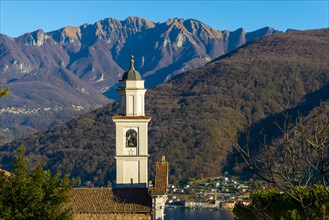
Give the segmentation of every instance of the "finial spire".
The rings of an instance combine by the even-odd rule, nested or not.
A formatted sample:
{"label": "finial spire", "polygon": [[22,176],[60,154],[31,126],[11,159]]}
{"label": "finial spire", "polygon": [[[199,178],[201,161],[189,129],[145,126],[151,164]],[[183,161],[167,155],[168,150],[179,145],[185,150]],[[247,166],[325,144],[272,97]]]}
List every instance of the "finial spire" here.
{"label": "finial spire", "polygon": [[130,70],[134,70],[135,69],[134,66],[134,55],[131,55],[130,66]]}

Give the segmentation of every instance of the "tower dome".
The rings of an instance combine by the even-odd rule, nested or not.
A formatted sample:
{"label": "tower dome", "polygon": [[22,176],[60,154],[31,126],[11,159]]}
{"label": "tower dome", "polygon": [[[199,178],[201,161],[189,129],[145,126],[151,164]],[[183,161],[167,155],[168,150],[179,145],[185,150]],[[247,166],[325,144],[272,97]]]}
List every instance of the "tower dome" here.
{"label": "tower dome", "polygon": [[130,62],[130,66],[129,70],[124,73],[122,79],[123,81],[128,80],[141,80],[141,76],[139,72],[136,69],[135,71],[134,64],[134,57],[132,54]]}

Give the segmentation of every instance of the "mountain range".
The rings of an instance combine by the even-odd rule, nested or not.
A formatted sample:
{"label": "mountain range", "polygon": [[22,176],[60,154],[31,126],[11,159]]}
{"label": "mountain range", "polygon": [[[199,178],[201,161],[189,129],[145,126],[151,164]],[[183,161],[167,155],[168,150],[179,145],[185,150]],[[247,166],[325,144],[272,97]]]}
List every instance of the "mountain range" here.
{"label": "mountain range", "polygon": [[194,19],[187,20],[175,18],[162,23],[156,23],[139,17],[129,17],[122,21],[110,18],[104,19],[92,24],[85,24],[78,27],[66,27],[46,33],[42,29],[14,38],[0,34],[0,84],[2,88],[10,88],[10,95],[2,99],[0,107],[1,127],[0,135],[3,143],[36,131],[52,127],[61,122],[65,122],[91,110],[104,105],[117,97],[116,89],[118,80],[129,65],[129,58],[132,52],[135,56],[135,66],[146,81],[146,87],[150,88],[167,81],[180,73],[203,65],[220,56],[230,52],[244,44],[257,38],[279,32],[267,27],[247,33],[241,28],[235,31],[222,31],[214,29]]}
{"label": "mountain range", "polygon": [[[168,82],[147,91],[146,96],[146,114],[152,117],[149,127],[149,149],[151,165],[165,155],[170,164],[170,173],[171,181],[185,178],[220,175],[225,169],[233,169],[235,160],[232,151],[232,141],[235,137],[236,132],[241,134],[245,133],[244,125],[250,120],[255,134],[266,134],[269,142],[281,137],[279,133],[275,132],[275,122],[281,123],[284,114],[289,114],[296,118],[299,114],[306,118],[311,117],[323,101],[328,113],[329,107],[329,58],[328,54],[329,42],[329,29],[321,29],[305,31],[294,31],[287,33],[279,33],[256,39],[233,51],[219,57],[203,66],[187,71],[176,76]],[[106,185],[108,181],[113,181],[115,174],[115,162],[114,158],[115,144],[115,129],[111,116],[117,114],[118,103],[115,102],[83,115],[78,118],[44,131],[38,132],[30,136],[2,146],[0,159],[4,169],[9,169],[14,154],[18,146],[23,145],[27,148],[28,158],[35,163],[42,161],[46,167],[54,171],[70,172],[74,175],[79,175],[83,181],[89,180],[98,185]],[[154,176],[154,166],[149,165],[150,173]]]}

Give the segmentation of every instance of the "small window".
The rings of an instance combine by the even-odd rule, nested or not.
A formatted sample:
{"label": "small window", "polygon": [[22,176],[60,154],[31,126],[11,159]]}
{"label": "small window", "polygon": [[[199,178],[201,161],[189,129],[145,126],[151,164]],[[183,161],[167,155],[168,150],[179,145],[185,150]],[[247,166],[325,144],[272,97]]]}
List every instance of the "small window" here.
{"label": "small window", "polygon": [[126,134],[126,147],[137,147],[137,132],[135,130],[131,129],[127,131]]}

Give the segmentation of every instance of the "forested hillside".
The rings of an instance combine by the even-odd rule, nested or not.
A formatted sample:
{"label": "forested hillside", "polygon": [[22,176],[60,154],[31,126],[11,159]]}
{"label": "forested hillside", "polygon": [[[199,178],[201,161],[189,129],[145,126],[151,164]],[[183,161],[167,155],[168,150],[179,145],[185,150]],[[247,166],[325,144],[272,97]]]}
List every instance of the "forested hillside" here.
{"label": "forested hillside", "polygon": [[[319,106],[321,100],[329,102],[329,58],[328,54],[329,42],[329,29],[315,30],[277,34],[258,39],[229,54],[225,55],[202,67],[183,73],[167,83],[150,90],[146,94],[146,114],[152,117],[149,127],[149,146],[150,160],[149,167],[153,175],[155,163],[164,153],[170,164],[170,180],[192,177],[217,175],[227,168],[233,166],[232,160],[228,160],[232,148],[229,140],[237,130],[243,133],[244,124],[251,119],[256,130],[272,133],[273,127],[273,121],[278,119],[283,112],[308,116]],[[12,156],[18,146],[22,144],[26,146],[30,159],[36,162],[41,160],[49,169],[68,171],[75,175],[80,175],[83,181],[90,180],[99,185],[103,185],[114,180],[115,168],[114,152],[115,148],[115,131],[111,116],[116,113],[117,103],[98,109],[53,129],[37,133],[28,138],[11,143],[1,147],[1,164],[6,170],[10,165]]]}

